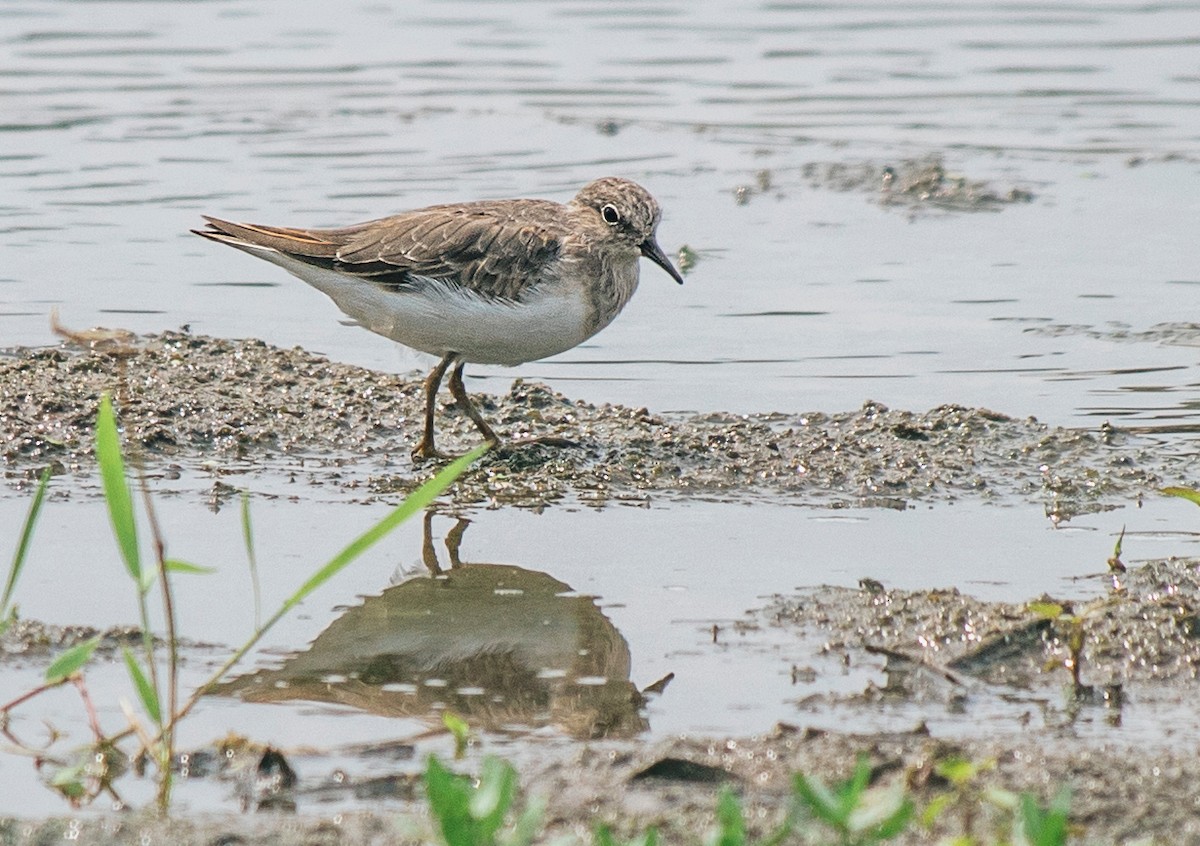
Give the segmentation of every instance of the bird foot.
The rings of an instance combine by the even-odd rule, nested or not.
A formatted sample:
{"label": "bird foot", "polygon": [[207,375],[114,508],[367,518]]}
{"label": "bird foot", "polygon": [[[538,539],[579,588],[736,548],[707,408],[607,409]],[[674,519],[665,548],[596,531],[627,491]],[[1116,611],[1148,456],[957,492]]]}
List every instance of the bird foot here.
{"label": "bird foot", "polygon": [[445,453],[435,447],[432,442],[427,442],[423,440],[416,445],[411,452],[411,458],[416,463],[421,463],[431,460],[444,461],[452,459],[458,456]]}
{"label": "bird foot", "polygon": [[[432,460],[439,461],[450,461],[461,457],[467,453],[447,453],[437,448],[433,443],[422,440],[411,451],[412,460],[416,463]],[[499,439],[488,441],[493,450],[504,450],[504,445]]]}

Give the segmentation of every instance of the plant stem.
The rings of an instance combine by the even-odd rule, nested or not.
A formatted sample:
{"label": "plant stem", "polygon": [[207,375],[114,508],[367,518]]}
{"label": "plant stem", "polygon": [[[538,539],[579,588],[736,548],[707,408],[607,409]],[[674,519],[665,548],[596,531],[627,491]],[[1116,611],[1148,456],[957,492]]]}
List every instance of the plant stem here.
{"label": "plant stem", "polygon": [[[144,472],[139,460],[136,466],[154,549],[155,558],[161,590],[166,629],[166,639],[168,654],[167,670],[168,676],[167,688],[168,704],[167,714],[175,715],[178,698],[178,643],[172,591],[165,562],[165,545]],[[157,756],[160,775],[159,779],[158,802],[160,810],[165,813],[168,808],[172,782],[171,763],[174,757],[173,733],[173,719],[168,718],[165,723],[160,719],[158,727],[161,739]],[[156,677],[152,676],[155,694],[160,696],[160,689]],[[149,656],[153,673],[153,652]]]}
{"label": "plant stem", "polygon": [[93,703],[87,690],[86,685],[81,674],[75,674],[71,679],[79,693],[84,704],[90,727],[97,741],[101,742],[106,739],[99,724],[98,717]]}

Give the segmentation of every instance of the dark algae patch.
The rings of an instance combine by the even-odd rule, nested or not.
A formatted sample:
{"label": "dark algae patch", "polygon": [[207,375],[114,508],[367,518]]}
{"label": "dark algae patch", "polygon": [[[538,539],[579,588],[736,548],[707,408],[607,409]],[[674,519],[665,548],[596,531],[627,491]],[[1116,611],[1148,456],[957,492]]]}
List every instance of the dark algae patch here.
{"label": "dark algae patch", "polygon": [[[495,451],[459,482],[452,494],[459,503],[498,503],[537,507],[563,499],[595,504],[669,496],[740,499],[783,494],[819,504],[903,507],[907,500],[1010,495],[1040,499],[1058,517],[1104,508],[1195,472],[1195,457],[1165,455],[1160,445],[1107,426],[1095,431],[1058,428],[992,411],[947,404],[924,412],[895,410],[870,401],[854,412],[664,415],[648,410],[575,401],[543,385],[517,380],[506,395],[479,395],[479,407],[507,438],[557,438],[575,446],[524,445]],[[432,472],[432,465],[414,465],[408,455],[419,433],[422,410],[421,380],[339,364],[305,350],[276,348],[254,340],[223,340],[169,331],[98,350],[63,348],[13,351],[0,358],[0,450],[8,478],[27,479],[48,462],[63,472],[87,472],[91,465],[90,436],[100,393],[113,394],[126,441],[149,462],[198,464],[238,460],[305,474],[310,482],[336,484],[374,495],[409,491]],[[447,449],[464,451],[478,442],[472,425],[446,402],[438,413]]]}

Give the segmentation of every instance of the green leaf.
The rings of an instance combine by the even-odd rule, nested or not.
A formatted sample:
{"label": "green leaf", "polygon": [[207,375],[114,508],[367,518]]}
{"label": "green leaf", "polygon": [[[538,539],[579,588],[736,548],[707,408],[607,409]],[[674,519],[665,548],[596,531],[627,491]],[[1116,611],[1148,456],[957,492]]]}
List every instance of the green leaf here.
{"label": "green leaf", "polygon": [[115,417],[109,395],[105,393],[101,399],[96,426],[96,444],[95,448],[111,523],[126,567],[130,575],[144,592],[147,588],[142,571],[131,493],[127,482]]}
{"label": "green leaf", "polygon": [[18,607],[14,605],[11,607],[6,615],[0,618],[0,638],[9,630],[9,628],[19,620]]}
{"label": "green leaf", "polygon": [[45,679],[48,684],[58,684],[75,674],[88,662],[101,640],[102,635],[96,635],[88,640],[69,648],[57,657],[45,671]]}
{"label": "green leaf", "polygon": [[123,656],[129,673],[146,713],[157,726],[162,726],[161,708],[159,696],[138,663],[135,654],[126,647],[123,647]]}
{"label": "green leaf", "polygon": [[920,816],[920,824],[926,828],[930,828],[953,801],[953,797],[949,793],[944,793],[933,797],[923,810]]}
{"label": "green leaf", "polygon": [[911,802],[906,797],[903,783],[898,782],[889,788],[862,792],[848,816],[848,828],[854,832],[871,834],[877,839],[885,839],[904,829],[914,809]]}
{"label": "green leaf", "polygon": [[988,787],[983,790],[982,799],[997,808],[1008,811],[1016,811],[1020,801],[1019,796],[1011,791],[997,787]]}
{"label": "green leaf", "polygon": [[[892,839],[906,830],[915,812],[915,804],[906,796],[893,814],[881,822],[873,833],[874,837],[880,840]],[[903,794],[903,785],[899,785]]]}
{"label": "green leaf", "polygon": [[52,470],[48,466],[42,473],[27,515],[23,524],[15,555],[6,582],[3,594],[0,598],[0,614],[8,608],[20,574],[23,568],[33,530],[43,504]]}
{"label": "green leaf", "polygon": [[430,756],[427,763],[424,779],[430,810],[448,846],[475,846],[479,842],[476,837],[476,827],[468,809],[471,789],[467,779],[449,771],[435,756]]}
{"label": "green leaf", "polygon": [[934,772],[948,781],[956,788],[961,788],[974,779],[982,772],[994,768],[996,763],[994,759],[986,759],[977,763],[966,758],[955,756],[950,756],[937,762],[934,767]]}
{"label": "green leaf", "polygon": [[415,513],[421,511],[434,501],[466,468],[489,448],[489,444],[484,444],[452,462],[410,495],[388,515],[353,541],[305,582],[293,595],[286,600],[277,617],[289,610]]}
{"label": "green leaf", "polygon": [[797,773],[793,780],[794,792],[809,812],[818,819],[832,826],[845,829],[846,820],[837,797],[817,778],[810,778],[801,773]]}
{"label": "green leaf", "polygon": [[82,765],[74,765],[60,768],[54,773],[49,782],[50,786],[62,793],[68,799],[74,801],[82,799],[86,793],[82,780],[86,768]]}
{"label": "green leaf", "polygon": [[465,755],[469,738],[469,725],[463,718],[450,711],[443,711],[442,716],[443,725],[451,732],[455,742],[455,758],[460,759]]}
{"label": "green leaf", "polygon": [[1183,487],[1168,487],[1161,490],[1161,493],[1165,495],[1182,498],[1190,501],[1200,506],[1200,490]]}
{"label": "green leaf", "polygon": [[1120,534],[1114,546],[1112,558],[1119,559],[1122,552],[1123,542],[1126,532],[1126,526],[1123,525]]}
{"label": "green leaf", "polygon": [[217,568],[193,564],[188,562],[177,559],[164,559],[163,564],[166,571],[172,573],[195,574],[208,574],[217,572]]}
{"label": "green leaf", "polygon": [[[507,846],[528,846],[536,840],[540,831],[545,809],[545,801],[539,796],[527,802],[526,806],[519,816],[507,841]],[[653,840],[647,844],[643,843],[642,846],[655,846]],[[652,828],[648,834],[654,832]]]}
{"label": "green leaf", "polygon": [[492,843],[515,799],[517,783],[517,774],[512,765],[493,756],[489,756],[483,759],[479,785],[470,797],[469,812],[471,816],[478,824],[478,835],[480,843]]}
{"label": "green leaf", "polygon": [[848,821],[850,813],[860,805],[861,799],[870,781],[871,768],[866,754],[858,754],[855,768],[849,780],[834,790],[840,801],[842,818]]}
{"label": "green leaf", "polygon": [[1032,846],[1064,846],[1067,841],[1067,834],[1070,796],[1069,790],[1063,788],[1044,811],[1032,794],[1025,793],[1021,794],[1019,810],[1021,831]]}
{"label": "green leaf", "polygon": [[729,787],[725,786],[721,791],[718,799],[716,813],[718,827],[714,837],[710,842],[712,846],[746,846],[746,826],[741,804],[736,795]]}
{"label": "green leaf", "polygon": [[1064,614],[1065,610],[1064,606],[1058,603],[1048,602],[1035,602],[1027,603],[1027,608],[1030,612],[1049,620],[1056,620]]}

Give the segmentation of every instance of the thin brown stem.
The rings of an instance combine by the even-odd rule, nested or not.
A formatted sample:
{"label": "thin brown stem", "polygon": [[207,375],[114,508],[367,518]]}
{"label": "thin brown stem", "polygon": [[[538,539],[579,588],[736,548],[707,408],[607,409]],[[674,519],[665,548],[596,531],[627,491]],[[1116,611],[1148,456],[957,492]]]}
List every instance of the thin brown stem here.
{"label": "thin brown stem", "polygon": [[[168,677],[167,688],[168,706],[166,720],[161,719],[161,704],[159,728],[164,747],[158,758],[160,769],[159,806],[165,812],[168,803],[171,786],[171,761],[174,757],[173,734],[173,717],[178,705],[178,645],[173,597],[165,560],[165,544],[143,468],[138,461],[137,471],[154,548],[164,612],[168,655],[167,669]],[[152,675],[154,689],[157,696],[160,690],[156,677]],[[155,663],[152,650],[148,656],[152,673]]]}
{"label": "thin brown stem", "polygon": [[88,692],[85,682],[81,674],[75,674],[71,679],[80,695],[82,701],[83,701],[89,724],[95,738],[99,742],[106,740],[102,730],[99,724],[98,716],[96,710]]}
{"label": "thin brown stem", "polygon": [[0,707],[0,713],[7,714],[8,712],[42,693],[60,686],[66,683],[70,679],[61,679],[61,680],[41,685],[19,696]]}

